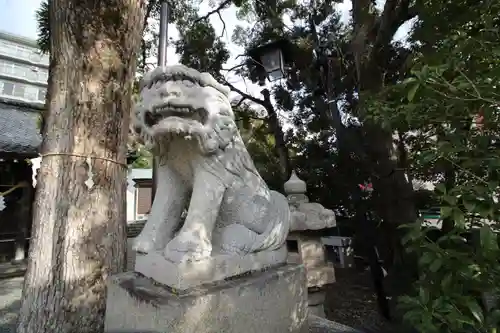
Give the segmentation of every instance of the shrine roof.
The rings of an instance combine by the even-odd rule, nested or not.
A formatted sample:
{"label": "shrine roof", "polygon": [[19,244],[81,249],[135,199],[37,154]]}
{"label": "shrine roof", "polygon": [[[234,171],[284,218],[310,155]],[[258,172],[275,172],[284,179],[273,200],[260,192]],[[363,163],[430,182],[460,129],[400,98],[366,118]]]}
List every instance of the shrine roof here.
{"label": "shrine roof", "polygon": [[41,108],[38,106],[34,106],[27,103],[23,103],[15,102],[4,99],[0,99],[0,153],[13,153],[23,155],[36,155],[42,140],[39,128],[39,120]]}

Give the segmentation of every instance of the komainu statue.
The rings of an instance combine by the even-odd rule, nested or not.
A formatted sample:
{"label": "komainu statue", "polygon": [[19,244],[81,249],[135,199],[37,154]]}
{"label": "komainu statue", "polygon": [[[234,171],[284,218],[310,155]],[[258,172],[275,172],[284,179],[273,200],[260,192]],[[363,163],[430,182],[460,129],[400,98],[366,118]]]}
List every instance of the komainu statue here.
{"label": "komainu statue", "polygon": [[[258,173],[240,136],[228,96],[230,89],[218,83],[209,73],[202,73],[182,65],[159,67],[145,75],[140,86],[140,96],[135,109],[135,126],[141,137],[150,145],[159,161],[157,172],[157,189],[149,218],[142,232],[136,239],[134,248],[138,253],[161,252],[164,258],[172,263],[196,262],[218,254],[240,256],[266,251],[282,250],[290,227],[290,212],[287,199],[279,193],[270,190]],[[184,220],[180,216],[186,208],[188,212]]]}

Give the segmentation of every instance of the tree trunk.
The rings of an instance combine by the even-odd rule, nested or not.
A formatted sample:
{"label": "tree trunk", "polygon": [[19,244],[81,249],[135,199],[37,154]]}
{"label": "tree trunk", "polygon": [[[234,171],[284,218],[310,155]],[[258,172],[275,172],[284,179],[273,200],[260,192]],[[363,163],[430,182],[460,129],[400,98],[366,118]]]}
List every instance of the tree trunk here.
{"label": "tree trunk", "polygon": [[287,181],[291,174],[291,166],[288,149],[286,145],[285,135],[282,128],[278,118],[278,115],[271,102],[269,89],[265,89],[261,92],[264,98],[264,106],[267,112],[268,116],[266,120],[274,137],[275,141],[275,149],[280,161],[280,166],[282,181],[284,184]]}
{"label": "tree trunk", "polygon": [[[383,220],[389,248],[389,254],[384,261],[388,271],[388,275],[386,279],[389,293],[392,297],[393,306],[397,300],[397,296],[407,293],[414,282],[416,274],[416,260],[404,251],[401,241],[404,231],[398,228],[400,225],[415,222],[417,217],[413,196],[413,188],[405,169],[400,168],[397,150],[394,144],[393,133],[374,123],[365,122],[362,129],[363,144],[366,155],[366,166],[370,173],[377,200],[376,211]],[[416,16],[416,12],[408,0],[386,0],[382,13],[378,16],[372,2],[368,0],[353,0],[353,15],[354,31],[351,46],[354,57],[358,90],[360,97],[356,110],[357,116],[364,120],[364,95],[378,93],[385,83],[384,75],[388,46],[398,28],[406,21]]]}
{"label": "tree trunk", "polygon": [[[125,265],[126,237],[125,197],[126,189],[126,146],[132,89],[136,65],[136,56],[140,48],[145,2],[137,0],[49,0],[51,45],[48,108],[44,121],[42,152],[34,209],[33,230],[18,326],[18,333],[101,332],[103,328],[105,308],[105,281],[110,275],[123,271]],[[89,189],[85,183],[92,172],[94,184]],[[85,160],[90,160],[90,169]]]}

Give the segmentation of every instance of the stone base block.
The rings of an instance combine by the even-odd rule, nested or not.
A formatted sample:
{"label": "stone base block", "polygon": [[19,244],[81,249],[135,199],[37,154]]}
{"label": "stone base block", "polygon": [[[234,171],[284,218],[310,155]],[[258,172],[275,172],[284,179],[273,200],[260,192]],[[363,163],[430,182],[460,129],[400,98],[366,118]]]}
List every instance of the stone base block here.
{"label": "stone base block", "polygon": [[310,314],[308,317],[309,333],[364,333],[351,327],[346,326],[317,316]]}
{"label": "stone base block", "polygon": [[331,263],[328,262],[323,264],[323,266],[315,267],[306,267],[307,273],[308,287],[321,287],[330,284],[334,283],[336,281],[335,274],[335,269]]}
{"label": "stone base block", "polygon": [[286,265],[278,268],[272,268],[263,272],[258,272],[221,282],[190,289],[180,294],[173,292],[171,288],[159,284],[137,272],[127,272],[112,277],[108,284],[107,304],[105,322],[105,333],[131,332],[166,333],[298,333],[308,333],[307,314],[307,290],[305,280],[305,268],[301,265]]}
{"label": "stone base block", "polygon": [[312,292],[310,288],[308,291],[308,298],[309,314],[312,315],[318,316],[324,318],[326,317],[324,308],[325,296],[325,291],[322,289],[313,291]]}
{"label": "stone base block", "polygon": [[317,316],[322,318],[326,318],[326,316],[324,308],[324,304],[320,304],[311,306],[308,307],[309,311],[309,315],[312,315]]}
{"label": "stone base block", "polygon": [[243,256],[229,255],[216,255],[201,261],[192,262],[174,263],[165,259],[162,253],[154,252],[144,255],[137,254],[135,265],[135,271],[153,279],[158,282],[177,290],[183,290],[200,285],[219,281],[253,271],[258,271],[271,267],[280,265],[285,263],[287,258],[287,251],[286,246],[274,251],[263,251]]}

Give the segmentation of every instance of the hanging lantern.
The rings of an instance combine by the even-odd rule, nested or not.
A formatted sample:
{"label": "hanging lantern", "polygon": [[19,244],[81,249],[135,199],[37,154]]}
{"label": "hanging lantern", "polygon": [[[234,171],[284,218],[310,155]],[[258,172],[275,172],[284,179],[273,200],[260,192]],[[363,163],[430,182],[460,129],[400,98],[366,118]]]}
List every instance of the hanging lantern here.
{"label": "hanging lantern", "polygon": [[248,55],[257,66],[257,74],[260,79],[260,84],[264,86],[265,78],[272,82],[286,77],[287,65],[291,62],[292,44],[287,40],[284,39],[263,45],[249,51]]}

